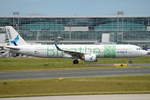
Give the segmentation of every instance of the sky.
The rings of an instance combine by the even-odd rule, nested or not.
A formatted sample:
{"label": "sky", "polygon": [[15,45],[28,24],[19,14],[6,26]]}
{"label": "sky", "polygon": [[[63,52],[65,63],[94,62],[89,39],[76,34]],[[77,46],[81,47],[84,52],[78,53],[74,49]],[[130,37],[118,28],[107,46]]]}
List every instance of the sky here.
{"label": "sky", "polygon": [[150,0],[0,0],[0,16],[13,16],[13,12],[19,12],[19,15],[22,16],[113,16],[117,14],[117,11],[123,11],[124,13],[124,15],[131,16],[149,16],[150,14]]}

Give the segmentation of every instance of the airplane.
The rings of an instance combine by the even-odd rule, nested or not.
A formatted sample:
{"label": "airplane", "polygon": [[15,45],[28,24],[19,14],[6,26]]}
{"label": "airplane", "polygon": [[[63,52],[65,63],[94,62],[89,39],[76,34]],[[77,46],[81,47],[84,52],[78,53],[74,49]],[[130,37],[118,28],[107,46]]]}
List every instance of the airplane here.
{"label": "airplane", "polygon": [[57,44],[57,43],[49,45],[40,45],[36,44],[32,45],[26,42],[12,26],[5,26],[6,33],[8,36],[9,41],[9,45],[4,47],[8,49],[9,49],[10,52],[15,53],[23,54],[25,55],[38,57],[53,58],[72,58],[73,60],[73,64],[78,64],[80,59],[88,62],[93,62],[97,61],[97,58],[114,58],[123,57],[127,58],[134,57],[144,56],[148,54],[148,52],[140,47],[135,45],[123,44],[96,44],[84,45],[78,44],[72,45]]}

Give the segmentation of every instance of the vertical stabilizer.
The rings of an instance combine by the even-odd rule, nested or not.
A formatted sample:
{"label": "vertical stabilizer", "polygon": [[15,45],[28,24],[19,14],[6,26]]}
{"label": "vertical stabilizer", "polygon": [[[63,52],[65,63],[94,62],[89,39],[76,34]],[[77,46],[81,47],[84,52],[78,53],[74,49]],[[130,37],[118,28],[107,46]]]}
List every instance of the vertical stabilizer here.
{"label": "vertical stabilizer", "polygon": [[17,46],[20,45],[26,45],[27,43],[25,41],[19,34],[12,26],[7,26],[5,27],[6,29],[6,33],[8,36],[10,46],[11,45]]}

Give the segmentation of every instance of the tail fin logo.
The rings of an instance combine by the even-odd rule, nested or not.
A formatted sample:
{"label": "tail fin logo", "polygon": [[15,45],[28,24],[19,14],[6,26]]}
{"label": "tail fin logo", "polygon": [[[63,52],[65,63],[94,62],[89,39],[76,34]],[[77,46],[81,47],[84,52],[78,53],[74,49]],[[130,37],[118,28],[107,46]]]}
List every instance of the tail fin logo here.
{"label": "tail fin logo", "polygon": [[19,39],[19,35],[17,35],[15,39],[10,42],[15,45],[16,46],[17,46],[17,42]]}

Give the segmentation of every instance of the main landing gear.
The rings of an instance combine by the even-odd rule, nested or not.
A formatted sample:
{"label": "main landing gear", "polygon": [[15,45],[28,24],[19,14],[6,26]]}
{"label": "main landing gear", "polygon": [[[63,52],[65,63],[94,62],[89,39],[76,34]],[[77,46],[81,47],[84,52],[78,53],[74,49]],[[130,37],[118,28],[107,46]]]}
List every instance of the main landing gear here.
{"label": "main landing gear", "polygon": [[73,59],[73,64],[78,64],[79,62],[76,58],[74,61]]}

